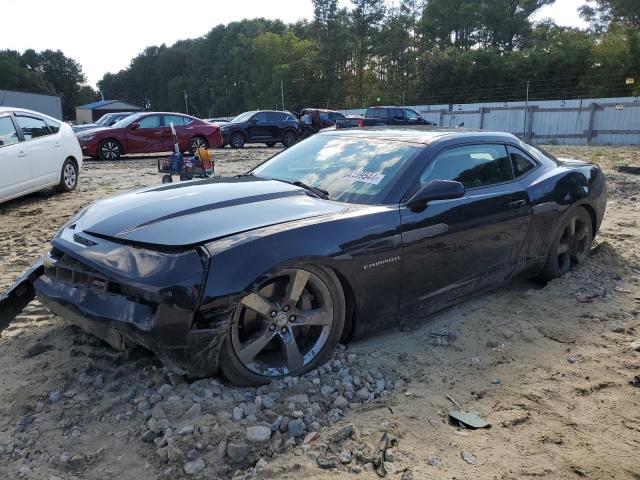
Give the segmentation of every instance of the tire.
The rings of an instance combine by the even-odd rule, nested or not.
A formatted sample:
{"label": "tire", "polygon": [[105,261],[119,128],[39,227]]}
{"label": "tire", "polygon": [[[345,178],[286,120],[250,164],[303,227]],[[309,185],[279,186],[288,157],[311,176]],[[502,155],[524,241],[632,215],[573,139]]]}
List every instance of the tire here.
{"label": "tire", "polygon": [[297,137],[296,133],[290,130],[284,133],[282,143],[285,148],[289,148],[294,145],[297,141]]}
{"label": "tire", "polygon": [[122,147],[120,143],[116,140],[112,139],[105,139],[99,144],[98,149],[98,155],[101,160],[116,160],[120,158],[122,154]]}
{"label": "tire", "polygon": [[162,183],[165,184],[172,183],[173,181],[172,176],[170,175],[164,175],[162,178]]}
{"label": "tire", "polygon": [[233,149],[240,149],[244,147],[245,143],[245,138],[243,134],[239,132],[235,132],[237,133],[232,134],[229,140],[229,143]]}
{"label": "tire", "polygon": [[276,144],[276,142],[266,142],[267,147],[271,148],[275,146]]}
{"label": "tire", "polygon": [[78,182],[78,178],[79,174],[77,165],[75,161],[71,159],[67,159],[63,164],[61,171],[60,182],[56,188],[59,192],[69,192],[74,191],[76,187]]}
{"label": "tire", "polygon": [[[229,381],[239,386],[261,385],[286,376],[298,376],[318,367],[329,359],[341,337],[345,322],[345,299],[337,276],[331,270],[311,265],[302,265],[295,268],[282,270],[273,275],[258,288],[241,299],[234,313],[231,327],[220,350],[219,364],[222,372]],[[293,295],[288,294],[293,289]]]}
{"label": "tire", "polygon": [[578,206],[574,208],[566,215],[551,244],[547,259],[538,279],[544,282],[560,277],[576,266],[582,263],[588,257],[593,239],[593,228],[590,215],[583,207]]}
{"label": "tire", "polygon": [[203,147],[207,149],[209,148],[208,143],[204,137],[200,136],[193,136],[189,141],[189,153],[194,156],[197,150],[197,149]]}

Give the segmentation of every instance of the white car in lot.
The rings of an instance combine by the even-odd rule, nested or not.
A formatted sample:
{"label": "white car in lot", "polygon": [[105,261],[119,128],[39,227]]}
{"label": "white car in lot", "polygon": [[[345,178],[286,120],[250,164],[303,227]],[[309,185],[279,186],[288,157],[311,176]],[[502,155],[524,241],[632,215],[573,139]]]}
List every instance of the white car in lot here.
{"label": "white car in lot", "polygon": [[0,107],[0,203],[20,196],[51,187],[55,187],[62,192],[70,192],[76,188],[83,157],[77,138],[70,125],[38,112],[10,107]]}

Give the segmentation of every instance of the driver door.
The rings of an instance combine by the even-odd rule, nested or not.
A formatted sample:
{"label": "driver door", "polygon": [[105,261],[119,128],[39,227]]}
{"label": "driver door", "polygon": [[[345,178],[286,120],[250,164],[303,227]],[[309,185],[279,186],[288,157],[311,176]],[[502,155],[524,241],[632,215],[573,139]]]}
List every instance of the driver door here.
{"label": "driver door", "polygon": [[512,272],[528,229],[531,213],[530,202],[523,186],[515,180],[505,146],[498,144],[479,144],[450,148],[440,153],[429,164],[421,176],[416,189],[434,179],[459,181],[465,186],[466,192],[463,198],[430,202],[423,211],[415,212],[405,206],[400,208],[403,252],[402,259],[402,310],[408,314],[416,311],[429,312],[437,310],[472,292],[500,283]]}
{"label": "driver door", "polygon": [[266,141],[271,140],[270,125],[267,112],[258,112],[250,119],[248,129],[248,136],[250,141],[257,142]]}
{"label": "driver door", "polygon": [[129,126],[127,130],[127,153],[146,153],[166,151],[171,150],[172,141],[170,128],[162,126],[161,115],[146,115],[135,122],[139,124],[138,128],[134,129]]}

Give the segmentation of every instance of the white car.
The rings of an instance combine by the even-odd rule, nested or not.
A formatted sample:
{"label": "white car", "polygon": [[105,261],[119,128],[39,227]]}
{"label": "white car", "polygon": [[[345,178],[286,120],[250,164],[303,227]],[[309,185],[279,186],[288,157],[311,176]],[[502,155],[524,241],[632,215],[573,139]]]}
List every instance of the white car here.
{"label": "white car", "polygon": [[50,187],[55,187],[62,192],[70,192],[76,188],[83,157],[77,138],[70,125],[40,113],[28,110],[9,107],[0,107],[0,203],[27,194]]}

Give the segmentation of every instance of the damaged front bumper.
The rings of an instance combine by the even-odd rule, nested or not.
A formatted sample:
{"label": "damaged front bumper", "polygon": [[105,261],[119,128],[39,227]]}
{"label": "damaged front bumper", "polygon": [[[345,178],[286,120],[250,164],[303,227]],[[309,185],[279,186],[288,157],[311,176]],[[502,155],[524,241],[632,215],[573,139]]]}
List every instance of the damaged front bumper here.
{"label": "damaged front bumper", "polygon": [[209,263],[207,252],[196,249],[178,252],[160,252],[113,242],[83,233],[79,235],[70,230],[55,238],[52,251],[29,268],[0,299],[0,327],[5,328],[35,297],[52,312],[119,349],[135,344],[152,351],[175,372],[198,376],[208,376],[216,373],[218,366],[218,353],[229,327],[231,319],[231,308],[219,308],[215,316],[203,321],[198,309],[201,294]]}

